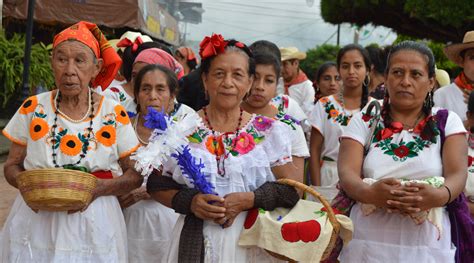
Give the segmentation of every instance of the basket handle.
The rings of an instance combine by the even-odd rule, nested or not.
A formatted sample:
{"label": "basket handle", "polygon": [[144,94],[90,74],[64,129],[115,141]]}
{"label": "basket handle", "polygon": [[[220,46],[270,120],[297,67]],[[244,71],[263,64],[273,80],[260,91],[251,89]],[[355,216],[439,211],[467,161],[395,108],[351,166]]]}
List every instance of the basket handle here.
{"label": "basket handle", "polygon": [[308,192],[309,193],[319,200],[326,209],[327,210],[328,218],[333,227],[334,231],[339,234],[340,226],[340,225],[336,218],[333,210],[331,206],[327,200],[319,193],[315,190],[309,186],[307,185],[291,179],[283,178],[285,179],[281,179],[277,180],[278,183],[288,185],[296,188],[304,192]]}

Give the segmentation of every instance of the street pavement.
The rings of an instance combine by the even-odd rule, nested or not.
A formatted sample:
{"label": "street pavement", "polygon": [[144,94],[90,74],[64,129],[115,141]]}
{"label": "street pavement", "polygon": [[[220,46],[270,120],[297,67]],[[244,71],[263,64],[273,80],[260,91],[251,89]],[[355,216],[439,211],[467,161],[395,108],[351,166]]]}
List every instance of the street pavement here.
{"label": "street pavement", "polygon": [[5,159],[6,159],[4,154],[3,156],[0,156],[0,191],[1,195],[0,200],[0,229],[3,228],[3,225],[7,217],[14,200],[18,193],[18,190],[7,183],[4,176],[4,170],[3,170]]}

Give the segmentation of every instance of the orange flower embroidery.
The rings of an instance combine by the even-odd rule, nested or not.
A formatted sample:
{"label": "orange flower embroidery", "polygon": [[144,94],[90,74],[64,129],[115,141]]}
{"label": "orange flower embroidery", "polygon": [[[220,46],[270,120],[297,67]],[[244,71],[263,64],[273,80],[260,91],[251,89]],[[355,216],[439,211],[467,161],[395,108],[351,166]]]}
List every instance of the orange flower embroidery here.
{"label": "orange flower embroidery", "polygon": [[26,100],[25,101],[20,108],[19,112],[21,113],[19,114],[26,114],[30,113],[34,111],[38,104],[37,98],[36,96],[32,96]]}
{"label": "orange flower embroidery", "polygon": [[111,125],[106,125],[102,127],[96,134],[97,141],[98,141],[103,145],[109,147],[116,143],[116,132],[115,128]]}
{"label": "orange flower embroidery", "polygon": [[125,125],[131,122],[128,116],[127,112],[122,105],[116,105],[114,109],[116,116],[116,121],[117,121]]}
{"label": "orange flower embroidery", "polygon": [[335,109],[331,109],[329,113],[332,118],[334,118],[338,116],[339,112]]}
{"label": "orange flower embroidery", "polygon": [[30,137],[31,137],[33,141],[37,141],[37,140],[42,138],[48,133],[49,129],[49,127],[47,123],[44,119],[40,118],[33,118],[31,123],[30,124]]}
{"label": "orange flower embroidery", "polygon": [[208,151],[214,155],[216,155],[216,150],[217,152],[217,156],[220,156],[224,154],[224,146],[222,140],[222,136],[216,137],[209,135],[206,141],[206,147]]}
{"label": "orange flower embroidery", "polygon": [[74,135],[66,134],[61,139],[60,144],[60,148],[63,153],[70,156],[74,156],[79,154],[81,152],[83,144],[78,137]]}
{"label": "orange flower embroidery", "polygon": [[328,97],[322,97],[319,101],[322,103],[327,103],[329,101]]}

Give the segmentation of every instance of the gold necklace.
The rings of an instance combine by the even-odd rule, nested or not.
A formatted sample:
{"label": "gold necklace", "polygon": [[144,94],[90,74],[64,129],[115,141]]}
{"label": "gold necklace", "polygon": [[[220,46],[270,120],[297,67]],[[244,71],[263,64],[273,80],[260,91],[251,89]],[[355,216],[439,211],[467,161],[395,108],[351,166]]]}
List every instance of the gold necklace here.
{"label": "gold necklace", "polygon": [[64,113],[60,110],[59,109],[57,103],[58,103],[57,100],[59,94],[59,90],[56,92],[55,101],[54,105],[57,110],[59,114],[61,114],[64,118],[73,123],[80,123],[87,119],[87,118],[90,114],[91,108],[91,103],[92,95],[91,90],[89,87],[88,96],[88,109],[86,113],[81,119],[77,120],[73,119]]}
{"label": "gold necklace", "polygon": [[144,145],[147,145],[148,143],[148,141],[143,140],[140,136],[138,132],[137,125],[138,125],[138,121],[140,117],[140,113],[137,113],[137,114],[134,121],[133,126],[134,129],[137,137],[140,143]]}

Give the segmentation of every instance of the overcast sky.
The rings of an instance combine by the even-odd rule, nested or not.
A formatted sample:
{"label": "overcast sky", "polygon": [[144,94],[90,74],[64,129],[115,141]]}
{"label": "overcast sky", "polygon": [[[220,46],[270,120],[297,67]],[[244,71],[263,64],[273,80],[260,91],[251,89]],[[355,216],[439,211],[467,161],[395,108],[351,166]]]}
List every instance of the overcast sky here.
{"label": "overcast sky", "polygon": [[[201,24],[188,24],[186,40],[193,41],[193,48],[197,48],[197,44],[204,36],[213,33],[220,33],[226,38],[234,38],[248,44],[261,39],[272,41],[281,47],[286,46],[295,46],[302,50],[306,50],[325,43],[336,44],[336,36],[337,26],[324,22],[320,14],[320,0],[314,0],[313,6],[309,7],[306,0],[275,0],[271,1],[259,0],[241,0],[237,1],[221,0],[201,0],[204,11]],[[381,45],[391,44],[396,39],[396,34],[389,29],[382,27],[365,26],[361,30],[359,43],[363,45],[374,43]],[[341,29],[341,46],[353,42],[355,29],[349,24],[342,24]]]}

